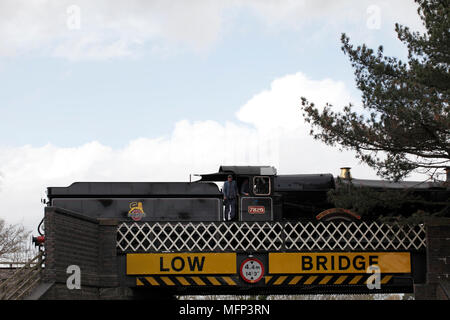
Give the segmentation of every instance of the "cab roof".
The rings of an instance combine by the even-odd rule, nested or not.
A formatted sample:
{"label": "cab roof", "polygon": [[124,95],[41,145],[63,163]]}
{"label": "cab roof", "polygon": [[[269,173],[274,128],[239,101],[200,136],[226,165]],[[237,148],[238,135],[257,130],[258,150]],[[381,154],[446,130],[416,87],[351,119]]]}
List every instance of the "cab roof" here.
{"label": "cab roof", "polygon": [[256,175],[273,176],[277,174],[276,168],[272,166],[220,166],[218,173],[206,174],[199,174],[196,176],[201,176],[201,179],[198,181],[223,181],[227,180],[227,176],[230,174],[235,175],[250,175],[254,176]]}

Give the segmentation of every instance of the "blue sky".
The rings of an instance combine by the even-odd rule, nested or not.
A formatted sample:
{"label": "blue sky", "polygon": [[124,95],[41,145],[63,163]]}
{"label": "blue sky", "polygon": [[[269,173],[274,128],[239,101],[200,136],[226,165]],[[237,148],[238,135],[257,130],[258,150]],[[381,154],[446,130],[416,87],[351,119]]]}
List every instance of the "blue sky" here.
{"label": "blue sky", "polygon": [[[234,113],[254,95],[267,88],[275,78],[300,71],[317,80],[328,78],[344,81],[350,90],[357,96],[353,83],[353,72],[349,62],[340,49],[340,32],[346,32],[360,41],[363,37],[376,47],[377,43],[385,45],[388,51],[395,55],[404,55],[404,49],[393,33],[393,23],[381,13],[382,23],[379,29],[370,30],[365,25],[368,15],[365,6],[359,6],[359,18],[352,21],[337,22],[339,28],[324,28],[320,15],[311,21],[291,28],[284,26],[270,28],[265,21],[248,9],[227,8],[222,15],[233,17],[226,19],[229,23],[213,42],[199,51],[192,47],[175,44],[168,48],[169,53],[152,50],[157,44],[165,44],[165,39],[150,39],[135,49],[134,56],[128,57],[82,58],[75,60],[45,54],[52,43],[1,59],[0,80],[0,113],[0,146],[20,146],[26,144],[40,146],[50,143],[63,147],[75,146],[95,140],[113,147],[121,147],[127,144],[131,139],[169,135],[177,120],[235,120]],[[80,30],[66,30],[69,35],[85,33],[82,20]]]}
{"label": "blue sky", "polygon": [[[280,173],[308,173],[329,172],[338,175],[340,166],[352,166],[355,177],[374,178],[375,173],[357,161],[351,151],[341,152],[311,139],[298,107],[302,95],[320,105],[330,101],[338,109],[351,101],[358,103],[351,64],[340,48],[340,34],[346,32],[355,44],[365,43],[374,48],[382,43],[387,54],[405,58],[406,50],[394,35],[394,23],[398,21],[420,30],[420,23],[413,0],[386,1],[382,0],[314,1],[237,0],[139,1],[75,0],[71,1],[3,0],[0,4],[0,152],[0,217],[32,227],[42,218],[42,205],[39,201],[48,186],[64,186],[76,181],[186,181],[190,173],[215,171],[222,164],[247,165],[275,165]],[[17,213],[17,203],[21,204],[21,211]]]}

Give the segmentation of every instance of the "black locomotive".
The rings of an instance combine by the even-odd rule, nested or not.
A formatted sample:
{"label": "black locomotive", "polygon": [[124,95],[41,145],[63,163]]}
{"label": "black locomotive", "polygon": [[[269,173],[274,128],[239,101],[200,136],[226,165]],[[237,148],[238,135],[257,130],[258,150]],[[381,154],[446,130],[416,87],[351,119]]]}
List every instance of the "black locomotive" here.
{"label": "black locomotive", "polygon": [[[222,193],[217,184],[226,180],[228,175],[232,175],[239,188],[246,179],[249,183],[249,196],[239,196],[237,206],[237,220],[242,221],[316,220],[323,221],[337,220],[350,221],[358,221],[362,218],[353,211],[335,207],[329,200],[328,194],[330,190],[346,187],[350,184],[354,187],[378,190],[394,190],[409,189],[431,203],[436,202],[440,203],[448,201],[450,197],[448,171],[446,182],[400,182],[396,183],[376,180],[351,179],[349,168],[342,168],[341,176],[336,178],[329,174],[312,174],[278,175],[275,168],[270,166],[221,166],[217,173],[197,175],[201,178],[194,182],[77,182],[67,187],[49,187],[47,192],[49,200],[48,205],[65,209],[94,218],[113,218],[125,221],[223,221],[224,204]],[[418,208],[413,206],[404,210],[406,215],[413,212]],[[377,218],[372,216],[363,219]]]}

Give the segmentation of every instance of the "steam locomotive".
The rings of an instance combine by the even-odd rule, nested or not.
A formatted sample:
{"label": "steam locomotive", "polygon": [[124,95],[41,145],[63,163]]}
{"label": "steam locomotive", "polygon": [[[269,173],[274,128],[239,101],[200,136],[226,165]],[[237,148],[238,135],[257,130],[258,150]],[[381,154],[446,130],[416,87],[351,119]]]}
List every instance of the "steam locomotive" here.
{"label": "steam locomotive", "polygon": [[[249,183],[249,196],[238,196],[236,221],[269,221],[292,220],[317,221],[361,221],[361,216],[351,210],[335,207],[328,197],[329,191],[350,186],[358,188],[367,188],[380,191],[408,189],[421,196],[429,203],[442,203],[450,199],[449,178],[449,170],[447,170],[447,181],[437,182],[391,182],[376,180],[352,179],[349,168],[341,168],[341,176],[335,177],[331,174],[309,174],[279,175],[273,166],[221,166],[217,173],[196,175],[201,178],[194,182],[77,182],[67,187],[49,187],[47,191],[49,205],[79,213],[94,218],[113,218],[124,221],[223,221],[224,217],[224,204],[223,195],[217,184],[227,180],[228,175],[232,175],[239,189],[246,179]],[[411,214],[421,206],[417,205],[401,209],[405,215]],[[364,218],[374,220],[379,213]]]}

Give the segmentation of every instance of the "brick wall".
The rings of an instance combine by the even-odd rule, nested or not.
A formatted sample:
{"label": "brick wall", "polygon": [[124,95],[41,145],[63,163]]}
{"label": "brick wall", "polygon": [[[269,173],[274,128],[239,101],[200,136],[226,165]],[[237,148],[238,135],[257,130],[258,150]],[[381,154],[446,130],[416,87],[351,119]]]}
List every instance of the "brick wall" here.
{"label": "brick wall", "polygon": [[[108,219],[94,219],[69,211],[53,207],[45,207],[45,249],[46,255],[44,277],[44,282],[55,282],[52,287],[41,299],[98,299],[102,298],[117,299],[126,298],[126,294],[121,290],[117,290],[119,283],[116,256],[116,235],[117,221]],[[80,267],[81,273],[81,290],[74,289],[69,290],[65,284],[69,275],[66,268],[71,265],[76,265]]]}
{"label": "brick wall", "polygon": [[426,223],[427,259],[427,283],[423,285],[415,285],[415,298],[419,300],[449,299],[448,284],[450,281],[450,219],[446,218],[441,219],[435,219],[431,220]]}

